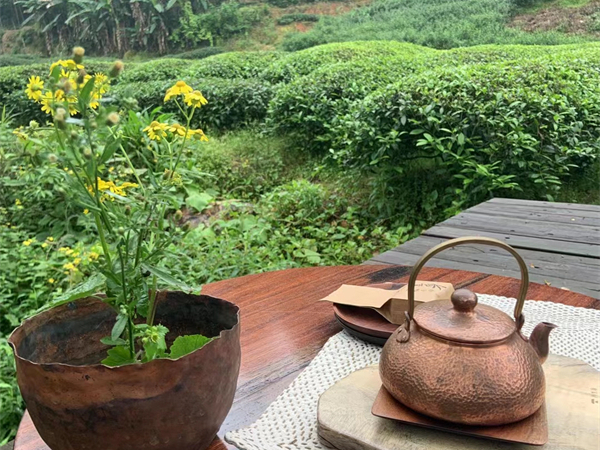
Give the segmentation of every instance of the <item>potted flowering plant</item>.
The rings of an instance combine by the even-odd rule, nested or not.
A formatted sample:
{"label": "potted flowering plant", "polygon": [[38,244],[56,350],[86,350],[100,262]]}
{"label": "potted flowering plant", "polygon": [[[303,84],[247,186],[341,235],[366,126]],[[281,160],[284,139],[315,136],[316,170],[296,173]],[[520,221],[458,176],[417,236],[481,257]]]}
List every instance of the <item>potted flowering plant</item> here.
{"label": "potted flowering plant", "polygon": [[[75,47],[72,59],[52,63],[48,78],[31,77],[25,94],[53,119],[27,141],[48,154],[49,160],[65,168],[65,183],[72,201],[93,218],[95,236],[102,251],[95,261],[94,274],[58,298],[52,308],[33,317],[16,329],[9,340],[15,353],[18,383],[32,420],[44,441],[54,450],[109,449],[161,449],[204,448],[210,444],[232,404],[240,363],[238,307],[226,301],[192,293],[159,265],[173,240],[185,233],[177,203],[171,194],[181,186],[181,177],[177,170],[187,144],[192,140],[208,140],[202,130],[190,128],[197,109],[208,103],[201,93],[180,80],[166,91],[165,100],[175,102],[185,123],[153,121],[145,129],[155,159],[166,160],[164,173],[155,173],[147,167],[135,167],[123,144],[126,137],[120,128],[121,117],[130,112],[113,106],[109,96],[110,83],[120,75],[124,65],[117,61],[109,73],[88,74],[83,64],[84,49]],[[129,167],[130,180],[117,180],[109,173],[109,162],[119,157]],[[179,287],[180,291],[158,291],[159,283]]]}

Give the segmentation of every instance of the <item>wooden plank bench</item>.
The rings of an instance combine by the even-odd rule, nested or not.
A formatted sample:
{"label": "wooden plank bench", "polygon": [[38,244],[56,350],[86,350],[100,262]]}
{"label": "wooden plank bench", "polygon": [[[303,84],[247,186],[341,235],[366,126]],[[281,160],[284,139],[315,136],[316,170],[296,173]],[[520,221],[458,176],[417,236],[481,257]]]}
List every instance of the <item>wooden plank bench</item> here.
{"label": "wooden plank bench", "polygon": [[[571,290],[600,299],[600,206],[594,205],[561,203],[495,198],[471,208],[427,230],[420,236],[369,260],[365,264],[386,264],[413,265],[426,250],[448,239],[466,236],[484,236],[498,239],[516,248],[528,264],[531,281]],[[442,252],[430,261],[429,265],[442,268],[467,270],[519,278],[519,271],[516,263],[510,254],[499,248],[476,245],[465,245]]]}

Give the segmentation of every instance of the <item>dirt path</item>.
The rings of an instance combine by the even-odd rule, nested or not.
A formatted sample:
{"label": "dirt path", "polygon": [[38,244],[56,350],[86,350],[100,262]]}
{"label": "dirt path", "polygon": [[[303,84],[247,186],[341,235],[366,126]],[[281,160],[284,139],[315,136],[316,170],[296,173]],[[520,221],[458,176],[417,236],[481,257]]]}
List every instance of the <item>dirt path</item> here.
{"label": "dirt path", "polygon": [[513,27],[522,29],[529,32],[554,30],[567,33],[578,34],[592,34],[600,37],[600,1],[594,1],[582,7],[563,7],[555,5],[549,6],[533,13],[518,15],[513,18],[509,25]]}

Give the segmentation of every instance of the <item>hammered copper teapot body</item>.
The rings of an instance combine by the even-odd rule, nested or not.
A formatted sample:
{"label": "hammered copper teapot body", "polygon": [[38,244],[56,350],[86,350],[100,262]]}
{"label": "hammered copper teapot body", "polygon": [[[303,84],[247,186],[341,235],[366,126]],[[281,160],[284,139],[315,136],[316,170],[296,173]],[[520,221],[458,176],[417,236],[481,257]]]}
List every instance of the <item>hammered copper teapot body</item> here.
{"label": "hammered copper teapot body", "polygon": [[[522,312],[528,285],[528,271],[525,263],[514,249],[500,241],[488,238],[467,238],[448,240],[433,248],[421,258],[413,268],[408,285],[409,307],[405,323],[395,331],[384,346],[380,361],[380,375],[384,386],[393,397],[413,410],[435,418],[467,425],[493,426],[519,421],[536,412],[543,405],[545,393],[545,381],[542,365],[548,354],[548,335],[555,325],[543,322],[536,327],[528,340],[521,333],[524,317]],[[424,303],[415,308],[414,291],[417,275],[428,260],[443,250],[465,243],[472,244],[486,244],[507,249],[517,260],[521,270],[521,286],[514,312],[514,320],[503,312],[490,306],[477,303],[477,295],[465,289],[455,290],[451,301],[443,300]]]}

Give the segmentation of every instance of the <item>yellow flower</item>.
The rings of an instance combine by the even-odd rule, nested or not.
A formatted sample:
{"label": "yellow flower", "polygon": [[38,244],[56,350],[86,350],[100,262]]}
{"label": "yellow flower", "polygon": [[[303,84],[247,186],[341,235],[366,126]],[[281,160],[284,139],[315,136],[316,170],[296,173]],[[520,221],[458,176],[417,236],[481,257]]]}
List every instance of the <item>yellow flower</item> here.
{"label": "yellow flower", "polygon": [[109,173],[110,173],[114,172],[115,168],[112,166],[108,168]]}
{"label": "yellow flower", "polygon": [[182,137],[186,136],[187,132],[187,129],[183,126],[179,124],[173,124],[169,127],[169,131],[174,134]]}
{"label": "yellow flower", "polygon": [[[114,194],[122,197],[126,197],[127,195],[125,190],[129,188],[137,188],[138,184],[135,183],[125,182],[118,186],[112,181],[105,181],[98,177],[97,179],[98,187],[98,192],[110,192]],[[106,194],[102,196],[102,200],[106,200],[108,198],[112,201],[114,201],[114,197]],[[93,194],[94,190],[94,187],[88,187],[88,191]]]}
{"label": "yellow flower", "polygon": [[69,250],[71,249],[68,247],[62,247],[57,250],[61,253],[64,253]]}
{"label": "yellow flower", "polygon": [[53,242],[54,240],[55,239],[51,236],[46,239],[50,242]]}
{"label": "yellow flower", "polygon": [[22,243],[23,246],[30,246],[33,242],[32,238],[24,241]]}
{"label": "yellow flower", "polygon": [[178,81],[177,83],[167,90],[164,100],[166,102],[170,100],[173,97],[180,95],[184,95],[193,92],[193,89],[183,81]]}
{"label": "yellow flower", "polygon": [[67,263],[63,265],[63,268],[71,271],[75,271],[76,269],[75,265],[72,263]]}
{"label": "yellow flower", "polygon": [[54,284],[55,282],[56,281],[52,278],[48,279],[48,281],[50,284]]}
{"label": "yellow flower", "polygon": [[208,139],[204,133],[203,130],[199,129],[195,129],[197,130],[189,130],[192,136],[201,141],[208,142]]}
{"label": "yellow flower", "polygon": [[44,83],[39,76],[32,76],[29,78],[29,82],[25,91],[28,98],[39,102],[42,97],[42,91],[44,87]]}
{"label": "yellow flower", "polygon": [[70,59],[68,60],[60,60],[55,62],[51,64],[50,69],[50,73],[52,73],[55,68],[59,66],[67,69],[71,71],[79,70],[84,68],[85,67],[81,64],[77,64],[74,60]]}
{"label": "yellow flower", "polygon": [[72,255],[74,252],[74,250],[73,250],[69,248],[69,250],[68,248],[65,252],[65,254],[68,256]]}
{"label": "yellow flower", "polygon": [[161,123],[157,121],[153,121],[150,125],[146,127],[143,131],[146,132],[148,136],[151,140],[155,140],[159,141],[163,138],[167,136],[166,130],[168,129],[169,125],[167,124]]}
{"label": "yellow flower", "polygon": [[55,103],[64,100],[64,93],[62,90],[58,90],[53,94],[52,92],[48,91],[43,94],[39,102],[42,104],[42,111],[48,114],[52,114],[53,113]]}
{"label": "yellow flower", "polygon": [[81,258],[76,258],[73,260],[73,264],[75,265],[79,265],[81,262],[82,261]]}
{"label": "yellow flower", "polygon": [[28,135],[23,131],[25,127],[21,126],[19,127],[13,131],[13,134],[17,136],[17,137],[20,141],[24,142],[28,140]]}
{"label": "yellow flower", "polygon": [[97,260],[99,258],[99,254],[96,252],[93,251],[88,254],[88,258],[91,260]]}
{"label": "yellow flower", "polygon": [[94,89],[98,95],[105,94],[108,90],[109,84],[109,80],[107,76],[105,74],[99,73],[94,76],[95,80],[94,85]]}
{"label": "yellow flower", "polygon": [[49,244],[45,242],[41,244],[42,249],[43,248],[46,248],[48,245]]}
{"label": "yellow flower", "polygon": [[200,91],[194,90],[196,91],[190,92],[192,93],[185,94],[184,99],[185,103],[189,106],[192,106],[198,108],[208,103],[207,101]]}
{"label": "yellow flower", "polygon": [[83,213],[84,215],[88,215],[89,213],[89,209],[85,208],[87,209],[84,209]]}
{"label": "yellow flower", "polygon": [[15,205],[19,206],[20,205],[23,203],[19,200],[21,199],[16,198],[18,199],[15,199]]}

